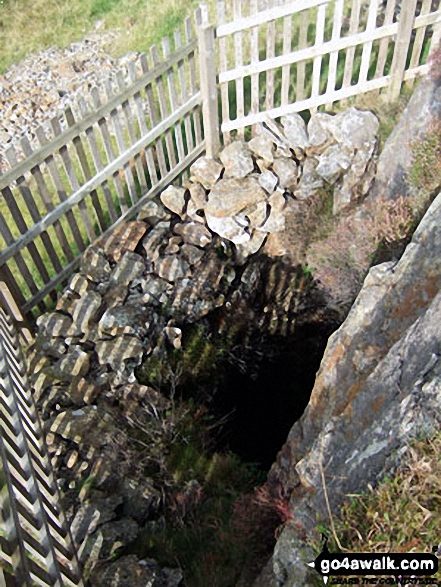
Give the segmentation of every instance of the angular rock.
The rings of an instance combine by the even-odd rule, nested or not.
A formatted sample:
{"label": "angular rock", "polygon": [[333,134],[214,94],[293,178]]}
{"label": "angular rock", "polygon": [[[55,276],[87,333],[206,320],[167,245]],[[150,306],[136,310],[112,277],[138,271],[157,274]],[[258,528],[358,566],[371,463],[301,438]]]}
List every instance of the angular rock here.
{"label": "angular rock", "polygon": [[88,373],[90,365],[90,355],[78,347],[70,346],[66,354],[52,365],[52,366],[45,369],[47,373],[58,379],[62,379],[66,378],[70,379],[77,376],[84,376]]}
{"label": "angular rock", "polygon": [[131,360],[138,364],[142,362],[143,348],[141,341],[137,337],[126,335],[121,335],[114,339],[106,341],[96,341],[95,350],[97,354],[99,363],[102,365],[109,364],[112,369],[116,371],[121,371],[124,367],[124,361]]}
{"label": "angular rock", "polygon": [[250,235],[236,219],[231,217],[224,217],[212,216],[207,214],[206,217],[207,223],[211,230],[220,236],[232,242],[237,245],[250,241]]}
{"label": "angular rock", "polygon": [[254,170],[254,163],[250,153],[246,145],[241,141],[234,141],[220,152],[219,156],[225,168],[224,178],[235,178],[237,179],[244,178]]}
{"label": "angular rock", "polygon": [[269,170],[263,170],[259,177],[259,184],[268,194],[272,194],[276,188],[279,180],[277,176]]}
{"label": "angular rock", "polygon": [[38,329],[39,336],[47,338],[58,337],[65,337],[72,324],[72,318],[58,312],[51,312],[42,315],[37,318],[36,322]]}
{"label": "angular rock", "polygon": [[152,200],[148,200],[141,208],[138,214],[138,220],[142,220],[153,226],[162,221],[169,220],[170,216],[167,212],[163,206]]}
{"label": "angular rock", "polygon": [[124,334],[140,334],[146,330],[146,323],[148,318],[146,310],[143,306],[137,307],[124,305],[126,306],[116,306],[105,311],[99,322],[98,327],[100,331],[109,335],[116,336]]}
{"label": "angular rock", "polygon": [[[199,210],[203,210],[207,201],[207,196],[204,187],[199,183],[191,183],[188,188],[190,195],[190,200],[188,206],[192,205],[195,211]],[[189,214],[188,208],[186,213]]]}
{"label": "angular rock", "polygon": [[197,159],[190,168],[190,177],[191,181],[201,183],[206,189],[211,190],[220,177],[224,167],[213,159],[204,156]]}
{"label": "angular rock", "polygon": [[268,138],[262,135],[258,135],[252,139],[247,143],[248,147],[252,153],[265,162],[265,163],[270,164],[273,162],[274,143]]}
{"label": "angular rock", "polygon": [[320,155],[328,146],[334,142],[334,138],[329,129],[329,124],[332,118],[332,116],[326,113],[314,113],[311,117],[308,123],[307,128],[308,138],[307,155]]}
{"label": "angular rock", "polygon": [[181,243],[183,242],[181,237],[179,236],[174,236],[169,239],[167,246],[164,250],[164,254],[169,255],[173,255],[179,253]]}
{"label": "angular rock", "polygon": [[81,296],[88,290],[92,288],[92,283],[79,273],[75,273],[72,277],[68,286],[69,290],[76,293]]}
{"label": "angular rock", "polygon": [[343,173],[349,169],[354,157],[354,151],[343,144],[337,144],[327,148],[320,157],[319,162],[315,170],[317,175],[332,185],[340,178]]}
{"label": "angular rock", "polygon": [[441,77],[425,76],[415,89],[406,108],[403,113],[398,124],[388,138],[378,159],[377,170],[373,187],[368,196],[373,199],[382,198],[394,200],[402,196],[411,196],[416,193],[417,189],[410,180],[410,173],[414,160],[412,145],[415,141],[422,140],[432,127],[433,121],[441,118]]}
{"label": "angular rock", "polygon": [[167,189],[162,192],[160,196],[161,201],[165,207],[181,217],[183,217],[186,205],[185,193],[185,189],[171,185]]}
{"label": "angular rock", "polygon": [[212,235],[206,227],[198,223],[192,222],[185,222],[187,223],[177,224],[174,228],[175,234],[180,235],[183,239],[185,243],[203,248],[212,241]]}
{"label": "angular rock", "polygon": [[100,246],[108,257],[110,257],[117,262],[126,251],[134,251],[147,229],[146,225],[144,222],[137,220],[123,223],[113,230],[110,236],[100,241]]}
{"label": "angular rock", "polygon": [[[255,204],[249,206],[244,210],[240,216],[247,218],[249,222],[250,229],[261,227],[267,218],[268,216],[268,206],[266,201],[262,201]],[[238,220],[238,217],[235,218]]]}
{"label": "angular rock", "polygon": [[81,259],[80,266],[80,271],[90,279],[95,282],[99,283],[109,279],[111,271],[110,265],[101,249],[90,245],[86,250]]}
{"label": "angular rock", "polygon": [[332,117],[329,123],[329,128],[334,138],[335,142],[346,146],[350,149],[356,150],[361,149],[369,149],[376,143],[376,139],[379,127],[379,120],[372,112],[359,110],[354,107],[351,107]]}
{"label": "angular rock", "polygon": [[281,123],[284,130],[284,134],[291,149],[293,149],[296,154],[303,154],[308,145],[308,137],[305,123],[300,114],[292,113],[281,117]]}
{"label": "angular rock", "polygon": [[142,241],[142,245],[145,251],[148,262],[154,262],[158,257],[160,253],[160,249],[161,245],[169,241],[168,240],[170,229],[170,222],[159,222],[156,226],[151,229],[151,231],[146,234]]}
{"label": "angular rock", "polygon": [[298,181],[298,168],[296,162],[292,159],[284,158],[280,158],[275,160],[272,166],[274,173],[278,176],[279,180],[279,187],[286,189],[293,191],[296,189]]}
{"label": "angular rock", "polygon": [[302,200],[312,196],[324,187],[324,179],[319,176],[316,170],[318,165],[318,160],[311,156],[307,156],[303,165],[303,172],[300,178],[299,184],[293,193],[297,199]]}
{"label": "angular rock", "polygon": [[118,263],[113,270],[109,280],[112,285],[127,284],[143,274],[146,268],[144,260],[139,254],[128,252],[123,255]]}
{"label": "angular rock", "polygon": [[355,154],[350,167],[343,177],[341,184],[337,189],[334,189],[333,198],[333,213],[338,214],[353,202],[359,201],[368,193],[375,175],[376,165],[372,160],[372,156],[374,151],[374,144],[368,151],[364,149],[359,149]]}
{"label": "angular rock", "polygon": [[90,381],[84,378],[80,378],[75,380],[70,384],[68,392],[74,403],[78,405],[86,404],[90,404],[94,403],[100,394],[100,386],[96,385]]}
{"label": "angular rock", "polygon": [[183,259],[177,256],[170,255],[164,258],[159,258],[155,263],[155,272],[162,278],[170,282],[174,282],[184,277],[189,274],[189,264]]}
{"label": "angular rock", "polygon": [[102,298],[97,292],[91,291],[86,291],[86,293],[77,301],[72,315],[73,323],[71,328],[67,334],[75,336],[79,333],[86,333],[91,327],[91,323],[94,322],[102,303]]}
{"label": "angular rock", "polygon": [[196,246],[185,243],[181,248],[181,254],[184,259],[191,265],[195,265],[199,263],[205,253],[201,249]]}
{"label": "angular rock", "polygon": [[236,245],[236,260],[240,265],[245,263],[248,257],[256,253],[260,250],[264,243],[267,236],[266,232],[256,230],[252,233],[249,241],[243,244]]}
{"label": "angular rock", "polygon": [[253,177],[247,177],[242,180],[234,179],[222,179],[216,184],[208,196],[208,202],[205,208],[205,212],[207,219],[207,224],[211,227],[208,221],[208,216],[212,217],[223,218],[230,217],[240,213],[248,206],[265,200],[266,196],[257,179]]}

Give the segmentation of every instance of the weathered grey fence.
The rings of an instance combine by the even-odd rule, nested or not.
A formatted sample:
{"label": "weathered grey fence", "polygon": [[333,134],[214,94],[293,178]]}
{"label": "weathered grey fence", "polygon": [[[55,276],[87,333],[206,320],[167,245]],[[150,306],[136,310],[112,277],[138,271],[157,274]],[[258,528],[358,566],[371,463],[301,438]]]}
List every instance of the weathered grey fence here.
{"label": "weathered grey fence", "polygon": [[[216,30],[219,46],[219,78],[222,107],[222,130],[225,142],[229,142],[233,129],[243,138],[244,129],[268,117],[275,118],[288,113],[309,110],[363,93],[387,87],[388,99],[394,99],[399,95],[403,80],[411,83],[415,77],[425,75],[428,71],[427,59],[429,46],[437,47],[441,33],[441,12],[439,0],[369,0],[298,0],[259,8],[259,0],[232,0],[232,9],[222,0],[218,2],[218,25]],[[235,118],[230,118],[230,104],[236,104]]]}
{"label": "weathered grey fence", "polygon": [[8,587],[40,585],[46,587],[79,586],[83,585],[80,571],[69,530],[62,511],[58,487],[51,468],[33,399],[26,378],[26,369],[14,324],[4,309],[0,307],[0,519],[0,584]]}

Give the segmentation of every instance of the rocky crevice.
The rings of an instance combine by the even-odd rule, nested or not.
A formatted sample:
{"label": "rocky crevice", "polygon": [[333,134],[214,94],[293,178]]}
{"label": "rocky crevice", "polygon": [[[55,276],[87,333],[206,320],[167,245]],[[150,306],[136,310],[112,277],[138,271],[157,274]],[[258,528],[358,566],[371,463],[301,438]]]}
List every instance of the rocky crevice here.
{"label": "rocky crevice", "polygon": [[[163,468],[164,434],[173,434],[173,399],[165,390],[182,382],[182,364],[188,372],[202,370],[212,361],[210,376],[222,364],[215,361],[217,353],[225,363],[255,381],[270,352],[281,353],[282,341],[301,357],[302,338],[310,332],[320,333],[322,343],[341,320],[340,312],[330,308],[323,292],[297,261],[299,251],[289,251],[288,241],[281,247],[289,203],[299,203],[327,184],[334,186],[334,208],[351,205],[366,192],[371,182],[377,122],[374,116],[352,109],[338,116],[319,115],[306,126],[299,115],[284,118],[282,127],[269,122],[250,143],[234,142],[220,154],[220,162],[201,158],[191,167],[191,181],[182,187],[169,186],[156,202],[147,202],[136,220],[127,222],[85,252],[79,270],[59,297],[55,310],[40,317],[35,343],[30,351],[30,371],[35,397],[45,425],[47,442],[73,524],[73,533],[93,585],[106,585],[111,572],[128,578],[118,584],[137,585],[151,579],[154,585],[178,586],[183,576],[180,570],[163,569],[154,562],[127,555],[110,564],[108,560],[122,553],[146,528],[162,522],[167,475]],[[289,406],[293,420],[300,416],[310,396],[308,389]],[[194,325],[201,329],[191,352],[189,331]],[[300,393],[295,385],[289,388],[292,394]]]}

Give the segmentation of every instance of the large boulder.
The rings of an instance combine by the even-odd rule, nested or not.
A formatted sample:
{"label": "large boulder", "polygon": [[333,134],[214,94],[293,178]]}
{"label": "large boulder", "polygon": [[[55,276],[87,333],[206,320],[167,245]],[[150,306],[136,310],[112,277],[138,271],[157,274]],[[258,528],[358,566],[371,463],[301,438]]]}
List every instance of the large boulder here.
{"label": "large boulder", "polygon": [[409,180],[409,174],[413,161],[412,144],[423,138],[430,129],[433,120],[441,117],[441,76],[434,80],[433,76],[424,78],[413,92],[412,96],[397,125],[387,140],[378,160],[376,177],[369,198],[376,199],[382,197],[389,199],[396,199],[401,196],[412,195],[416,189]]}
{"label": "large boulder", "polygon": [[[287,524],[278,541],[274,554],[261,579],[265,578],[265,585],[283,587],[311,586],[316,584],[317,574],[303,564],[317,556],[305,544],[304,537],[320,522],[328,523],[329,519],[325,496],[326,491],[332,511],[336,511],[348,493],[358,493],[393,466],[406,447],[411,437],[439,430],[441,419],[440,407],[441,394],[441,193],[432,204],[400,261],[381,264],[372,268],[356,301],[343,325],[329,339],[308,407],[300,420],[295,423],[270,473],[270,484],[281,484],[284,494],[291,494],[290,508],[295,518],[295,524]],[[326,486],[322,485],[325,470]]]}

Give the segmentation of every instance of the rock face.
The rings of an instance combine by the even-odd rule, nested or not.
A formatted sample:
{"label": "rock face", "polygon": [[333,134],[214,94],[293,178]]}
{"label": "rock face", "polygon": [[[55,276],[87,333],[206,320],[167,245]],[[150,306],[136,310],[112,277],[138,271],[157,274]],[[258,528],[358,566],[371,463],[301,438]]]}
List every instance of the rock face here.
{"label": "rock face", "polygon": [[412,152],[412,143],[423,137],[430,128],[433,119],[441,118],[441,78],[433,79],[426,77],[415,90],[398,124],[393,131],[386,142],[379,158],[376,177],[369,198],[376,199],[385,195],[389,199],[413,194],[415,189],[409,180],[409,172],[413,161]]}
{"label": "rock face", "polygon": [[309,404],[303,416],[293,427],[270,473],[270,483],[282,485],[285,494],[291,494],[290,507],[295,516],[296,524],[287,524],[278,540],[273,557],[255,587],[289,587],[316,585],[317,574],[305,565],[317,555],[304,543],[305,534],[312,531],[317,523],[329,521],[324,495],[322,471],[326,470],[326,487],[331,509],[335,511],[348,493],[359,493],[369,483],[375,483],[381,472],[390,469],[398,457],[406,451],[406,444],[411,437],[439,430],[441,419],[439,408],[441,393],[441,193],[432,204],[400,261],[381,264],[372,268],[356,301],[343,325],[330,337]]}

